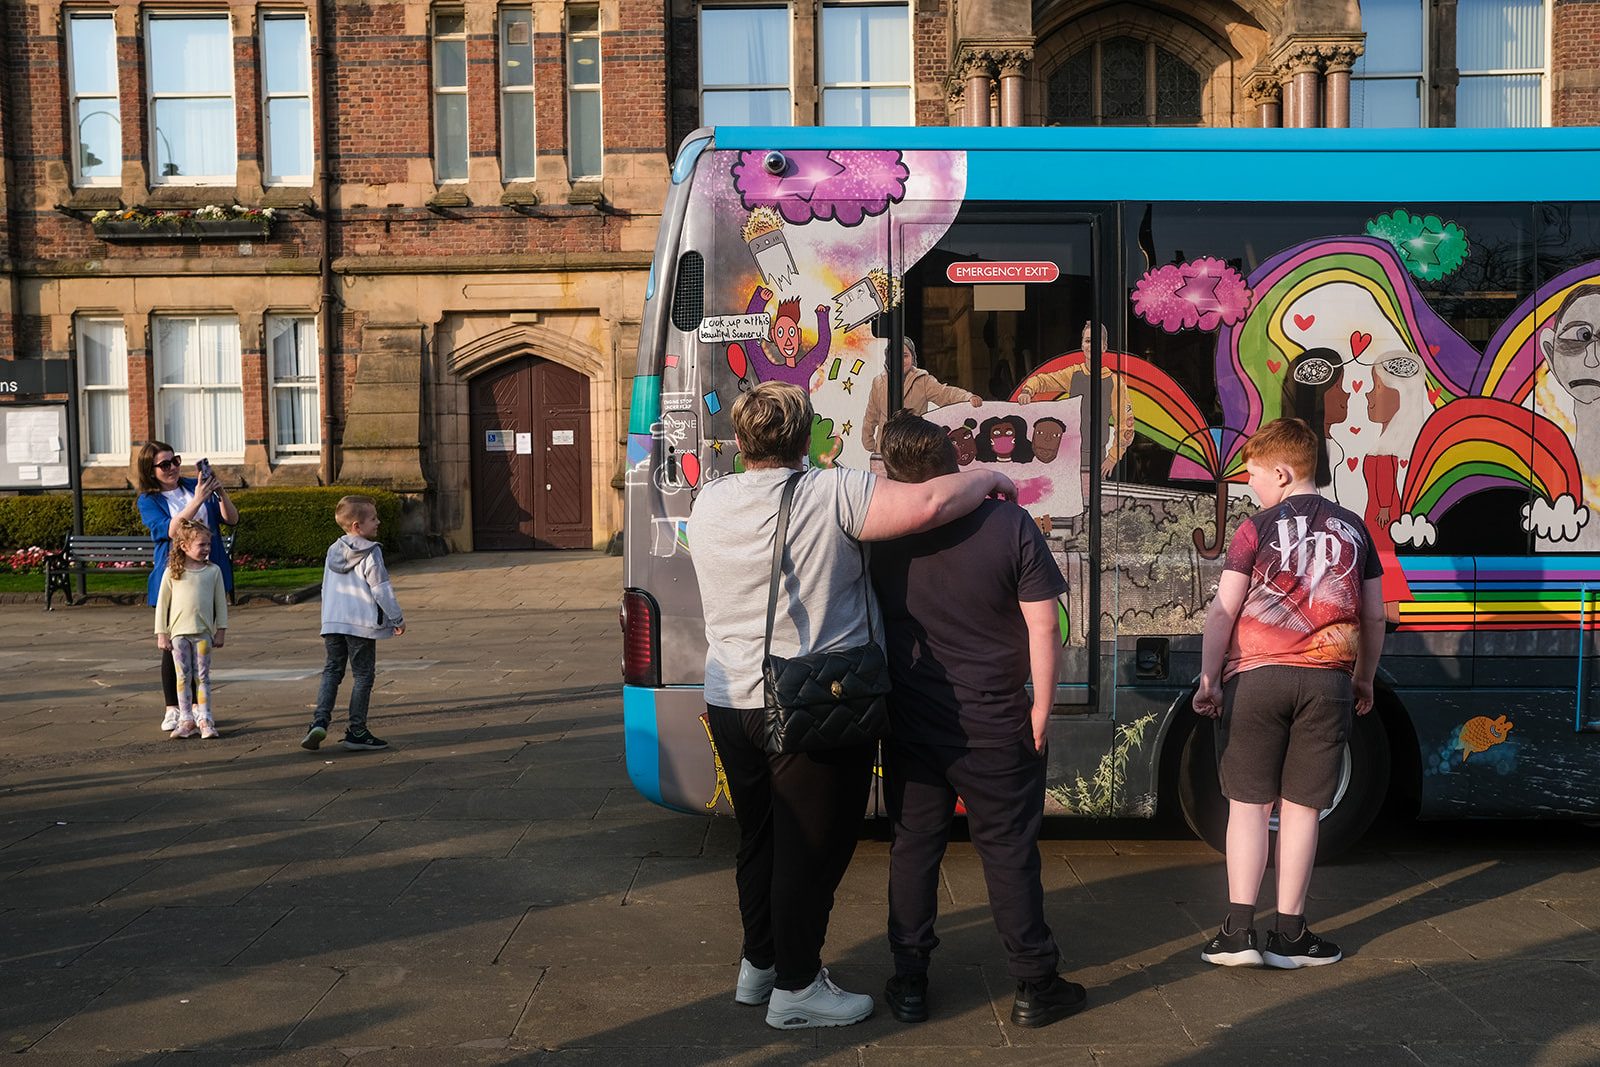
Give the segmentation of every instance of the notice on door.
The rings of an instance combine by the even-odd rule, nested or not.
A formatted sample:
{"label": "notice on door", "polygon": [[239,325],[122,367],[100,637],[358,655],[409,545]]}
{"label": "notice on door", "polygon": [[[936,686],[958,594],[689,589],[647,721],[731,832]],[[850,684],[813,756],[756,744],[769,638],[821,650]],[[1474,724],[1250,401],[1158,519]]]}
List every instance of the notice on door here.
{"label": "notice on door", "polygon": [[532,455],[532,432],[517,432],[515,436],[515,450],[517,454],[524,455]]}
{"label": "notice on door", "polygon": [[485,431],[485,443],[484,447],[486,452],[511,452],[514,448],[513,431],[505,429],[490,429]]}
{"label": "notice on door", "polygon": [[575,443],[574,432],[572,429],[552,430],[552,445],[572,445]]}

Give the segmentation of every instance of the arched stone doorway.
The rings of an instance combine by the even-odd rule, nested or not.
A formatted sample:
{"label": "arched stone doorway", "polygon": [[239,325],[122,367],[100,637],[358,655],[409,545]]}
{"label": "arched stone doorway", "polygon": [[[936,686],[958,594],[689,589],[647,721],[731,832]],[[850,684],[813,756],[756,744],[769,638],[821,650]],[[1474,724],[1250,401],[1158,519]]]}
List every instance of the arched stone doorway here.
{"label": "arched stone doorway", "polygon": [[470,434],[474,550],[592,547],[589,378],[576,370],[541,358],[521,357],[497,364],[470,380]]}

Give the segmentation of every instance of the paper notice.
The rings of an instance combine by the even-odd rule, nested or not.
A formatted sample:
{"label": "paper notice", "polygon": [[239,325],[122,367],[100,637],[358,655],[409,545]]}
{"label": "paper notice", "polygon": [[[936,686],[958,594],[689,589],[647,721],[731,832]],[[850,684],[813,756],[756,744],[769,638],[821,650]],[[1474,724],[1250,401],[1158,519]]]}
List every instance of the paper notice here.
{"label": "paper notice", "polygon": [[58,408],[13,410],[5,413],[6,432],[5,436],[6,458],[16,464],[34,464],[55,463],[60,458],[61,440],[59,435]]}
{"label": "paper notice", "polygon": [[44,485],[50,487],[62,487],[70,485],[69,469],[66,464],[41,466],[41,480]]}
{"label": "paper notice", "polygon": [[532,432],[516,432],[515,439],[516,453],[523,455],[532,455]]}
{"label": "paper notice", "polygon": [[18,480],[29,482],[40,481],[40,467],[37,465],[19,465],[17,469],[18,473]]}

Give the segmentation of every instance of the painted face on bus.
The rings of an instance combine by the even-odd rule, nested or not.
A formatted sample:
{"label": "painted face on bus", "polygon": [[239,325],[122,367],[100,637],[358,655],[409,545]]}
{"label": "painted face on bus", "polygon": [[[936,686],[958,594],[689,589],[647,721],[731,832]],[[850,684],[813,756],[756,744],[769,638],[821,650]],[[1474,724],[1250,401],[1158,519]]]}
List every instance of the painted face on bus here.
{"label": "painted face on bus", "polygon": [[954,445],[958,464],[963,467],[969,465],[975,460],[977,452],[977,442],[973,432],[973,424],[970,419],[962,424],[948,431],[948,435]]}
{"label": "painted face on bus", "polygon": [[1045,463],[1053,462],[1057,457],[1065,429],[1064,424],[1055,418],[1044,418],[1034,422],[1032,441],[1035,458],[1039,461]]}
{"label": "painted face on bus", "polygon": [[1580,403],[1587,404],[1600,400],[1600,286],[1585,286],[1565,303],[1552,326],[1541,330],[1540,345],[1555,376],[1570,395]]}
{"label": "painted face on bus", "polygon": [[771,340],[786,360],[792,364],[798,355],[801,341],[799,324],[796,319],[786,316],[778,316],[773,322],[769,336]]}

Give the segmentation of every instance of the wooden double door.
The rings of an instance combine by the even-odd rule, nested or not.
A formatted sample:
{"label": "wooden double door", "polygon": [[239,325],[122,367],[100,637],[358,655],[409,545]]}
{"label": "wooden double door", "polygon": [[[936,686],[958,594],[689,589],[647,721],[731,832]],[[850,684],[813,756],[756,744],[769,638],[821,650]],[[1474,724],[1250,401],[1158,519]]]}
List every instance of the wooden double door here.
{"label": "wooden double door", "polygon": [[496,367],[470,382],[474,549],[590,548],[593,544],[591,515],[589,378],[575,371],[542,359],[525,358]]}

